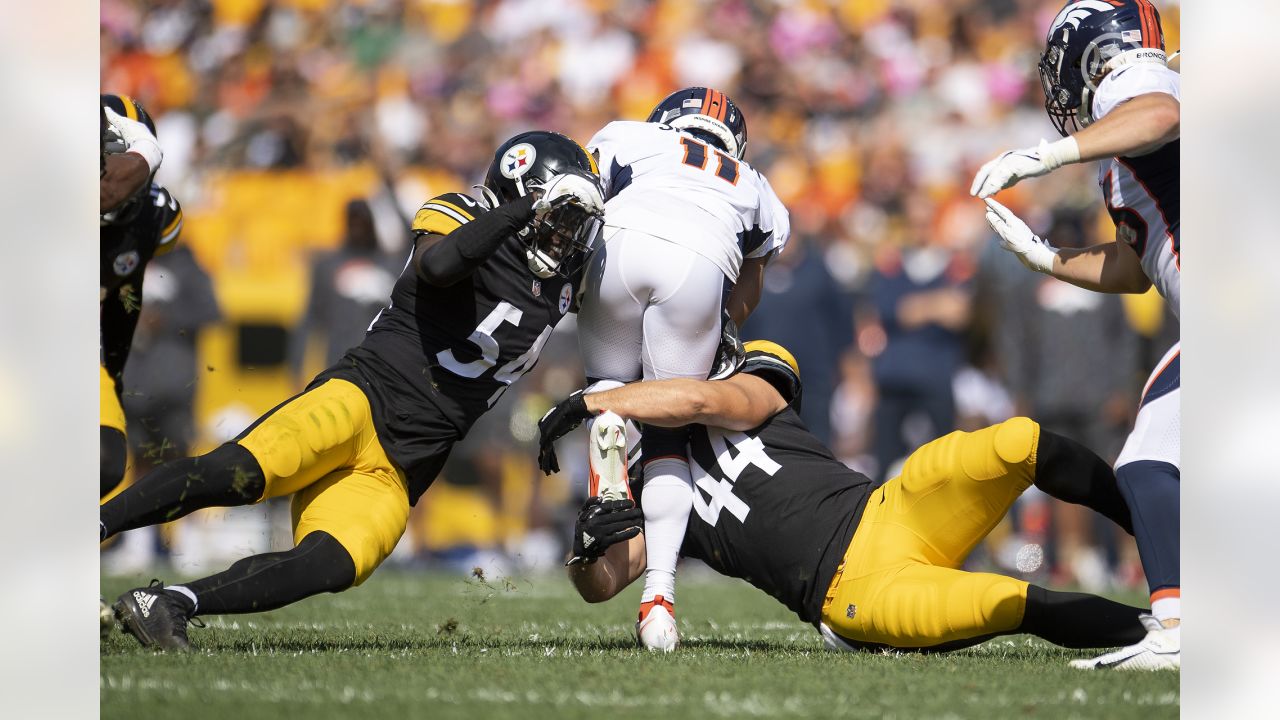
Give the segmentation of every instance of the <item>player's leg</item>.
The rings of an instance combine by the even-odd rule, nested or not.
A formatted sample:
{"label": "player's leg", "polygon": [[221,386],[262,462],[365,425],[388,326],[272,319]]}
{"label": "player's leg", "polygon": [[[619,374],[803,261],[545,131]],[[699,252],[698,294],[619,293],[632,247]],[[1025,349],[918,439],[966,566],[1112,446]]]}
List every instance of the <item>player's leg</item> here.
{"label": "player's leg", "polygon": [[605,228],[604,243],[592,254],[585,272],[578,316],[578,333],[585,374],[590,381],[605,380],[632,382],[641,378],[642,316],[649,299],[648,287],[633,288],[625,271],[624,247],[632,233],[614,228]]}
{"label": "player's leg", "polygon": [[[627,245],[624,260],[633,268],[632,283],[649,289],[649,305],[644,309],[642,353],[644,379],[690,378],[705,379],[710,372],[720,340],[722,300],[727,279],[713,262],[679,245],[651,239],[646,242]],[[642,643],[649,648],[668,650],[674,647],[677,637],[674,620],[675,571],[693,503],[693,482],[687,457],[687,428],[646,427],[641,436],[644,484],[642,504],[645,515],[647,566],[637,629]]]}
{"label": "player's leg", "polygon": [[100,497],[105,497],[120,484],[124,477],[127,463],[127,444],[125,432],[125,416],[116,391],[115,383],[104,367],[100,365]]}
{"label": "player's leg", "polygon": [[1133,535],[1130,509],[1118,485],[1115,471],[1093,451],[1076,441],[1053,432],[1041,429],[1039,437],[1034,485],[1052,497],[1067,502],[1088,507],[1106,517]]}

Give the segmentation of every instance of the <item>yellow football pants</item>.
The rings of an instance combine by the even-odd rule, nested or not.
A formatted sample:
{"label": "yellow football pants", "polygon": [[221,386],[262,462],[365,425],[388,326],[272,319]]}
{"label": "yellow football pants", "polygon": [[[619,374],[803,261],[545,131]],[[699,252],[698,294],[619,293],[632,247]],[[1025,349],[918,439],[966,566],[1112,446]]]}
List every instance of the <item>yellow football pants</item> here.
{"label": "yellow football pants", "polygon": [[313,531],[323,531],[334,537],[351,556],[356,566],[356,585],[360,585],[393,550],[407,527],[409,509],[407,482],[404,473],[390,460],[379,442],[367,397],[356,385],[340,379],[332,379],[273,410],[236,441],[258,460],[266,479],[262,500],[292,494],[292,518],[295,544]]}
{"label": "yellow football pants", "polygon": [[100,365],[100,426],[113,428],[125,433],[125,416],[118,396],[116,392],[115,382],[106,370],[104,366]]}
{"label": "yellow football pants", "polygon": [[964,572],[958,569],[975,546],[999,523],[1017,497],[1034,481],[1039,425],[1021,417],[971,433],[955,432],[920,447],[908,458],[900,475],[873,492],[842,563],[834,577],[822,609],[823,621],[840,636],[856,641],[905,648],[926,648],[944,643],[1015,630],[1023,621],[1028,583],[997,574]]}

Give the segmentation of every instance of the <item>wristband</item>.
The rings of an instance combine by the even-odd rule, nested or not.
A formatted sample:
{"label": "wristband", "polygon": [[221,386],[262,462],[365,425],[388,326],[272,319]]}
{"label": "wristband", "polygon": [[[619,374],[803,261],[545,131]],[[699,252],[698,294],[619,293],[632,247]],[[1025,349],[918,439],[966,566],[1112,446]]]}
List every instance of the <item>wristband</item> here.
{"label": "wristband", "polygon": [[1038,149],[1041,160],[1047,169],[1052,170],[1066,164],[1074,163],[1080,161],[1080,153],[1077,141],[1074,137],[1070,136],[1052,143],[1042,140]]}

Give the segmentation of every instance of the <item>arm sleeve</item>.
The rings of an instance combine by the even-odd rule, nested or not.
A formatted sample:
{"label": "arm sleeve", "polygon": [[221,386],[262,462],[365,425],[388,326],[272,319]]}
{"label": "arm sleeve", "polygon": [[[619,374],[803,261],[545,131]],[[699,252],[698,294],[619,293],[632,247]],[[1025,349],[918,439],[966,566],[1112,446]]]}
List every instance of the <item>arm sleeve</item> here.
{"label": "arm sleeve", "polygon": [[614,141],[616,123],[609,123],[592,137],[588,143],[586,149],[596,160],[604,192],[603,197],[607,199],[613,195],[613,175],[615,170],[624,165],[623,160],[617,156],[621,145]]}
{"label": "arm sleeve", "polygon": [[756,225],[746,232],[743,246],[744,258],[770,257],[782,251],[788,241],[790,232],[789,213],[776,194],[764,174],[754,171],[758,179],[760,204],[758,209]]}
{"label": "arm sleeve", "polygon": [[469,276],[494,253],[506,238],[514,235],[533,218],[533,197],[529,194],[462,223],[451,217],[454,226],[449,228],[439,215],[423,215],[431,210],[431,201],[419,212],[414,224],[414,231],[419,234],[436,234],[444,236],[420,253],[416,261],[416,273],[423,281],[436,286],[449,286]]}
{"label": "arm sleeve", "polygon": [[1092,101],[1093,119],[1100,120],[1121,104],[1140,95],[1158,92],[1167,94],[1180,101],[1180,74],[1164,66],[1155,64],[1136,64],[1116,71],[1109,75],[1100,83]]}
{"label": "arm sleeve", "polygon": [[152,199],[156,206],[160,207],[161,218],[160,225],[161,229],[154,256],[161,256],[171,251],[176,245],[183,227],[183,212],[178,200],[167,190],[159,186],[153,185],[152,192]]}

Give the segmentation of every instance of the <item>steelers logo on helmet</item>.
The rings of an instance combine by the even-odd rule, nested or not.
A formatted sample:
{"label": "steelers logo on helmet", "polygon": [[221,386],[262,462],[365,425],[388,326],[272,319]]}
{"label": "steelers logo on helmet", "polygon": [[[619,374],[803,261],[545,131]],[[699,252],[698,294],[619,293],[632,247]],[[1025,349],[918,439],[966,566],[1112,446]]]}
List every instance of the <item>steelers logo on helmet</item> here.
{"label": "steelers logo on helmet", "polygon": [[506,151],[500,161],[500,172],[506,178],[514,180],[520,178],[533,168],[536,157],[536,151],[532,145],[527,143],[522,143],[513,146]]}

